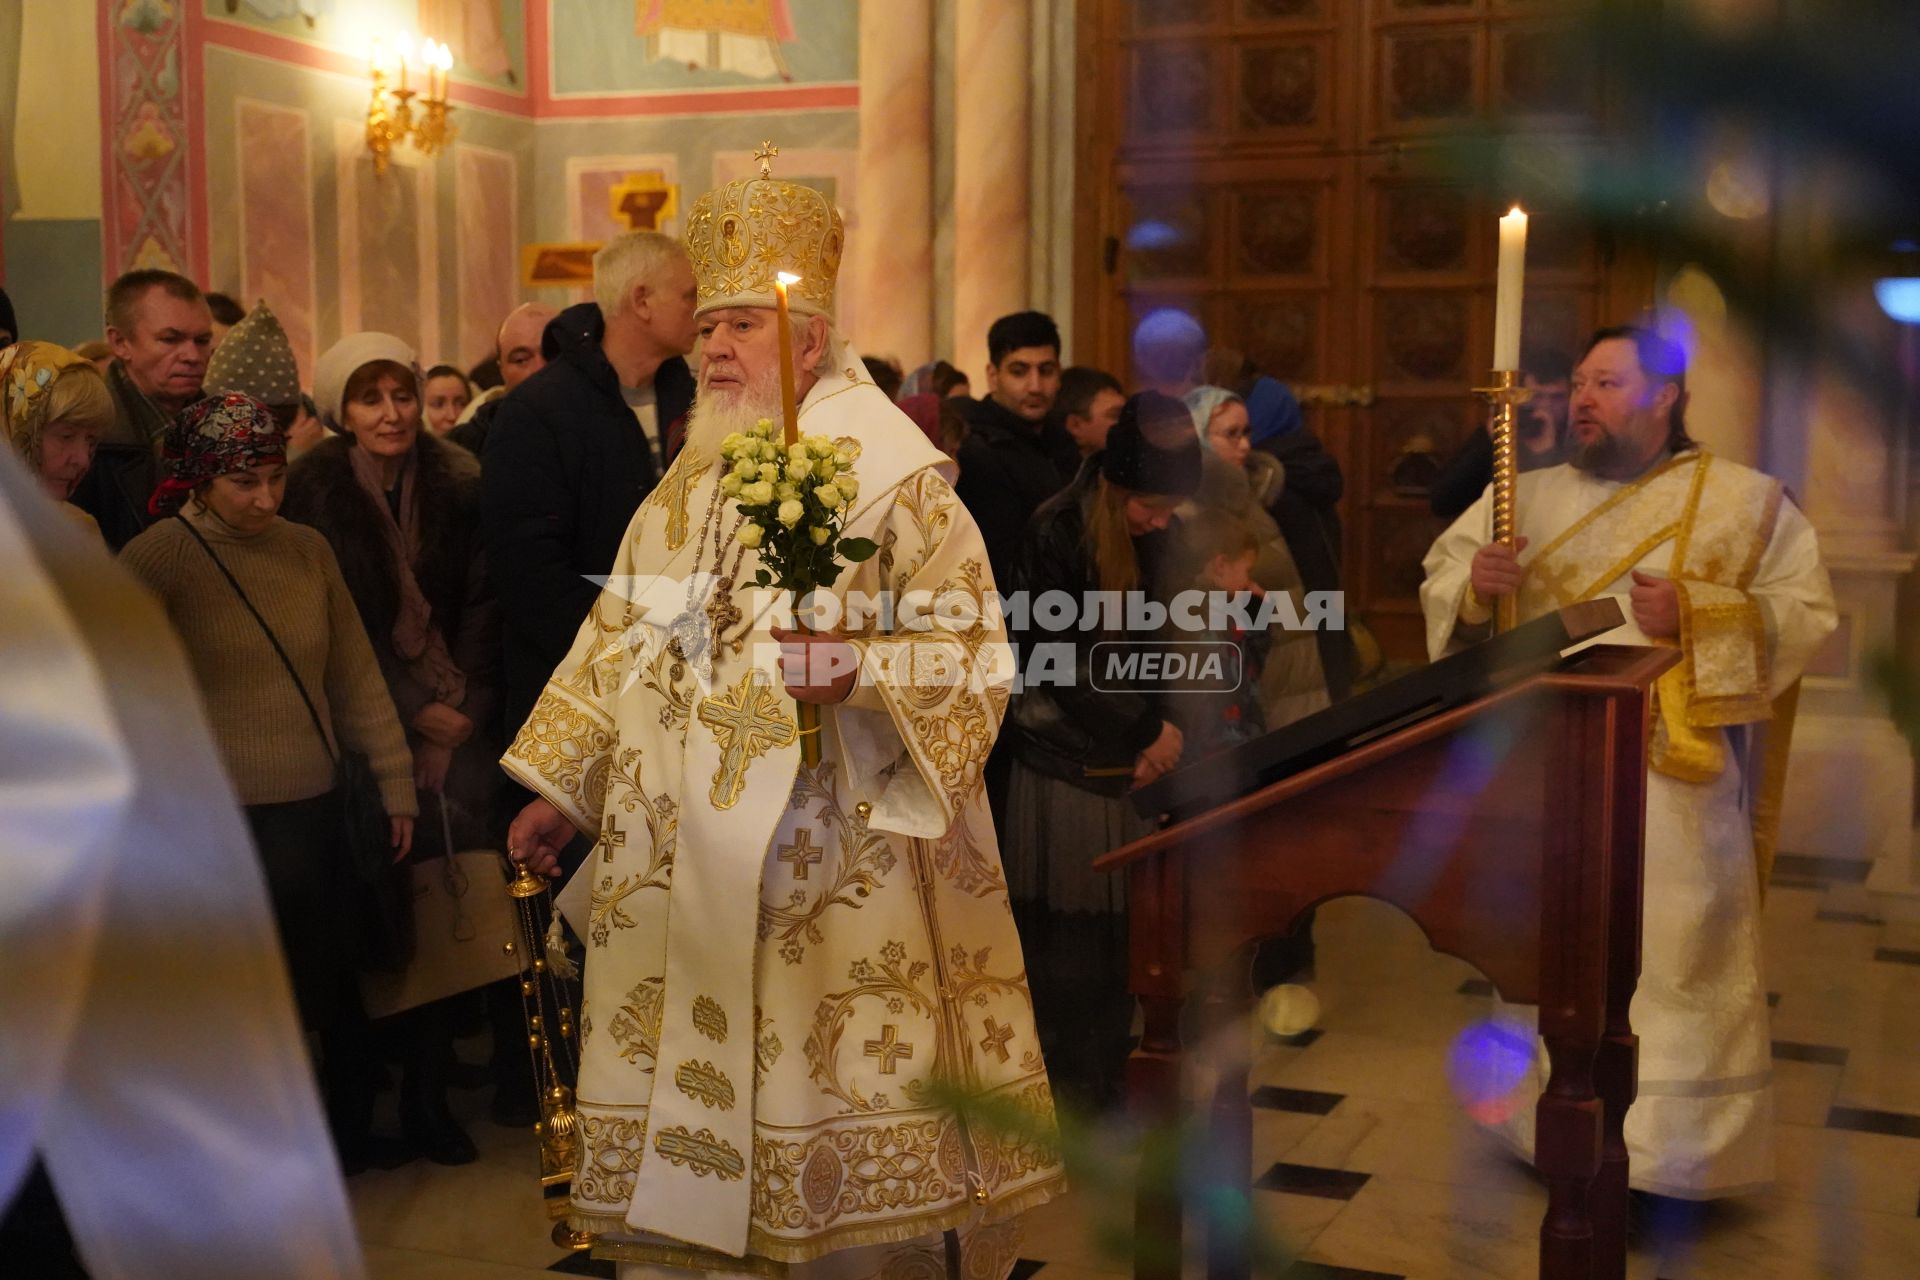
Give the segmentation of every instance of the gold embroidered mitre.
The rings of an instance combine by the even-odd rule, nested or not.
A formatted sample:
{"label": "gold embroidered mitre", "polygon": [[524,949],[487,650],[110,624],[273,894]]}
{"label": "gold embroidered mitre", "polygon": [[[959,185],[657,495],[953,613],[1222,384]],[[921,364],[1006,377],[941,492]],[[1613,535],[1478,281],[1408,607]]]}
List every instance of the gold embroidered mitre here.
{"label": "gold embroidered mitre", "polygon": [[703,312],[724,307],[774,307],[775,274],[783,271],[800,277],[790,286],[789,305],[792,312],[831,316],[836,279],[844,248],[844,227],[839,213],[821,191],[770,177],[770,159],[778,151],[769,144],[755,157],[761,161],[761,176],[737,179],[698,198],[686,222],[685,243],[698,283],[698,311]]}

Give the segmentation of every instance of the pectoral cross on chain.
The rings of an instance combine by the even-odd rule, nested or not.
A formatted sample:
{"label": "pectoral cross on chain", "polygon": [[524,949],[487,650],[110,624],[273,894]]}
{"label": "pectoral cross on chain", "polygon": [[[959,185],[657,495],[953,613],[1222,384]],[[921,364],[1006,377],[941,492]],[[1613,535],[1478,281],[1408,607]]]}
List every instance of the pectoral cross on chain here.
{"label": "pectoral cross on chain", "polygon": [[[742,621],[743,614],[732,598],[733,583],[730,576],[719,580],[715,587],[712,597],[705,606],[705,613],[709,624],[711,645],[716,649],[725,638],[726,633]],[[740,651],[741,645],[737,643],[732,647],[735,654]]]}
{"label": "pectoral cross on chain", "polygon": [[721,761],[713,776],[710,799],[716,809],[730,809],[739,799],[751,761],[775,747],[787,746],[797,739],[797,725],[787,709],[784,699],[772,691],[770,677],[756,667],[745,673],[739,682],[724,693],[702,699],[696,718],[711,730],[721,751]]}

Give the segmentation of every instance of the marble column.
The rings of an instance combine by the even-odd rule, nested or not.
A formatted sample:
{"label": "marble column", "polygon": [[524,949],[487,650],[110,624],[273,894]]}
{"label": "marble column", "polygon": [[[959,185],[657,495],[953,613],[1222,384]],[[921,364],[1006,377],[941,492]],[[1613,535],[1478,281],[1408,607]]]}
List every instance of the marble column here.
{"label": "marble column", "polygon": [[969,376],[976,394],[983,392],[987,330],[995,318],[1030,306],[1030,0],[968,0],[957,7],[954,64],[954,175],[953,362]]}
{"label": "marble column", "polygon": [[932,357],[933,287],[932,136],[933,90],[933,0],[887,0],[859,6],[860,134],[858,157],[859,224],[849,233],[849,278],[860,332],[848,335],[859,351],[894,356],[908,371]]}
{"label": "marble column", "polygon": [[[1804,409],[1805,473],[1804,509],[1819,533],[1839,612],[1839,629],[1805,675],[1782,812],[1781,850],[1865,863],[1854,876],[1836,876],[1838,894],[1855,894],[1864,880],[1865,900],[1853,905],[1893,918],[1920,921],[1920,874],[1916,874],[1912,827],[1914,784],[1912,751],[1889,717],[1886,699],[1870,677],[1872,660],[1895,649],[1898,587],[1915,565],[1901,517],[1907,489],[1907,462],[1901,433],[1884,406],[1835,373],[1812,377]],[[1867,296],[1847,319],[1858,332],[1884,326]]]}

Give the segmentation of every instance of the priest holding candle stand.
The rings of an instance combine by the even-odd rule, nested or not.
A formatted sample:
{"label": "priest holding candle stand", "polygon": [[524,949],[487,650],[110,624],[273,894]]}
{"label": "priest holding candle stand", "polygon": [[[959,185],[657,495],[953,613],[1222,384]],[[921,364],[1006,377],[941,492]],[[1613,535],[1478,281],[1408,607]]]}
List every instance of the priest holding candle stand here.
{"label": "priest holding candle stand", "polygon": [[[686,243],[698,281],[699,389],[683,450],[632,521],[611,578],[502,764],[539,797],[511,825],[513,857],[547,875],[576,829],[598,842],[558,902],[586,946],[571,1222],[628,1278],[703,1272],[816,1276],[963,1273],[1000,1280],[1018,1257],[1015,1215],[1064,1189],[1051,1141],[1052,1101],[980,772],[1006,707],[1013,673],[982,537],[950,488],[950,464],[868,378],[829,321],[844,237],[839,215],[819,192],[772,178],[770,144],[760,173],[704,195],[687,216]],[[824,597],[843,606],[850,595],[939,598],[937,612],[812,618],[819,632],[793,628],[787,591],[752,588],[785,536],[758,522],[772,509],[840,556]],[[1017,1131],[980,1125],[952,1105],[958,1091],[1026,1115]]]}
{"label": "priest holding candle stand", "polygon": [[[1496,474],[1488,491],[1437,539],[1425,560],[1422,600],[1432,658],[1487,635],[1505,617],[1526,621],[1576,601],[1616,595],[1629,620],[1602,642],[1678,647],[1683,660],[1655,685],[1647,790],[1642,975],[1630,1014],[1640,1042],[1638,1098],[1626,1116],[1631,1185],[1641,1191],[1696,1201],[1764,1189],[1773,1177],[1769,1026],[1760,958],[1759,905],[1772,856],[1783,767],[1800,673],[1836,623],[1832,592],[1812,527],[1775,479],[1709,453],[1686,435],[1685,355],[1653,331],[1629,327],[1604,328],[1592,337],[1571,378],[1570,462],[1514,476],[1510,425],[1516,388],[1524,214],[1502,220],[1500,319],[1496,326]],[[1506,1135],[1524,1150],[1532,1148],[1533,1098],[1510,1100]],[[1540,1053],[1531,1085],[1543,1088],[1545,1057]]]}

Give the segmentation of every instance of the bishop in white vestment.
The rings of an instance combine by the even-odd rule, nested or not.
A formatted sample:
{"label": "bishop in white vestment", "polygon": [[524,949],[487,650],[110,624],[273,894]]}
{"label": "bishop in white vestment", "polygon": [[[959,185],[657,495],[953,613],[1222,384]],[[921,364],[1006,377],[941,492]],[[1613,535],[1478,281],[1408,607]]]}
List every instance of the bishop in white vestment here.
{"label": "bishop in white vestment", "polygon": [[[1491,546],[1491,491],[1441,535],[1425,558],[1422,592],[1430,655],[1436,658],[1486,634],[1492,596],[1517,587],[1521,622],[1571,603],[1610,595],[1620,598],[1629,622],[1596,642],[1680,647],[1683,661],[1656,683],[1647,791],[1642,971],[1630,1018],[1640,1041],[1638,1092],[1624,1123],[1632,1187],[1685,1199],[1717,1198],[1762,1189],[1773,1177],[1768,1009],[1761,965],[1759,908],[1777,813],[1779,773],[1800,673],[1837,621],[1813,528],[1774,479],[1700,449],[1683,434],[1683,364],[1671,346],[1644,330],[1602,330],[1575,372],[1572,406],[1573,462],[1520,475],[1516,500],[1519,555]],[[1517,1105],[1506,1133],[1525,1150],[1532,1149],[1533,1107]]]}
{"label": "bishop in white vestment", "polygon": [[[968,1276],[1004,1276],[1017,1256],[1013,1216],[1062,1190],[1050,1100],[1021,953],[980,777],[1013,677],[983,541],[950,486],[945,459],[866,376],[826,323],[843,240],[839,218],[818,193],[762,175],[703,196],[689,216],[687,240],[700,290],[701,390],[685,447],[633,521],[612,578],[502,763],[540,798],[514,824],[515,855],[540,867],[575,827],[598,841],[559,899],[586,946],[573,1220],[628,1277],[698,1271],[806,1276],[938,1276],[947,1270],[943,1234],[957,1230]],[[774,271],[792,271],[801,434],[836,439],[858,478],[844,532],[878,543],[878,554],[846,570],[829,594],[943,601],[918,617],[849,619],[808,649],[836,652],[861,668],[844,700],[821,706],[820,763],[803,764],[797,705],[781,666],[782,596],[746,588],[761,564],[732,498],[721,490],[720,439],[761,416],[779,420]],[[992,1100],[1021,1123],[981,1125],[953,1106],[953,1090]]]}

